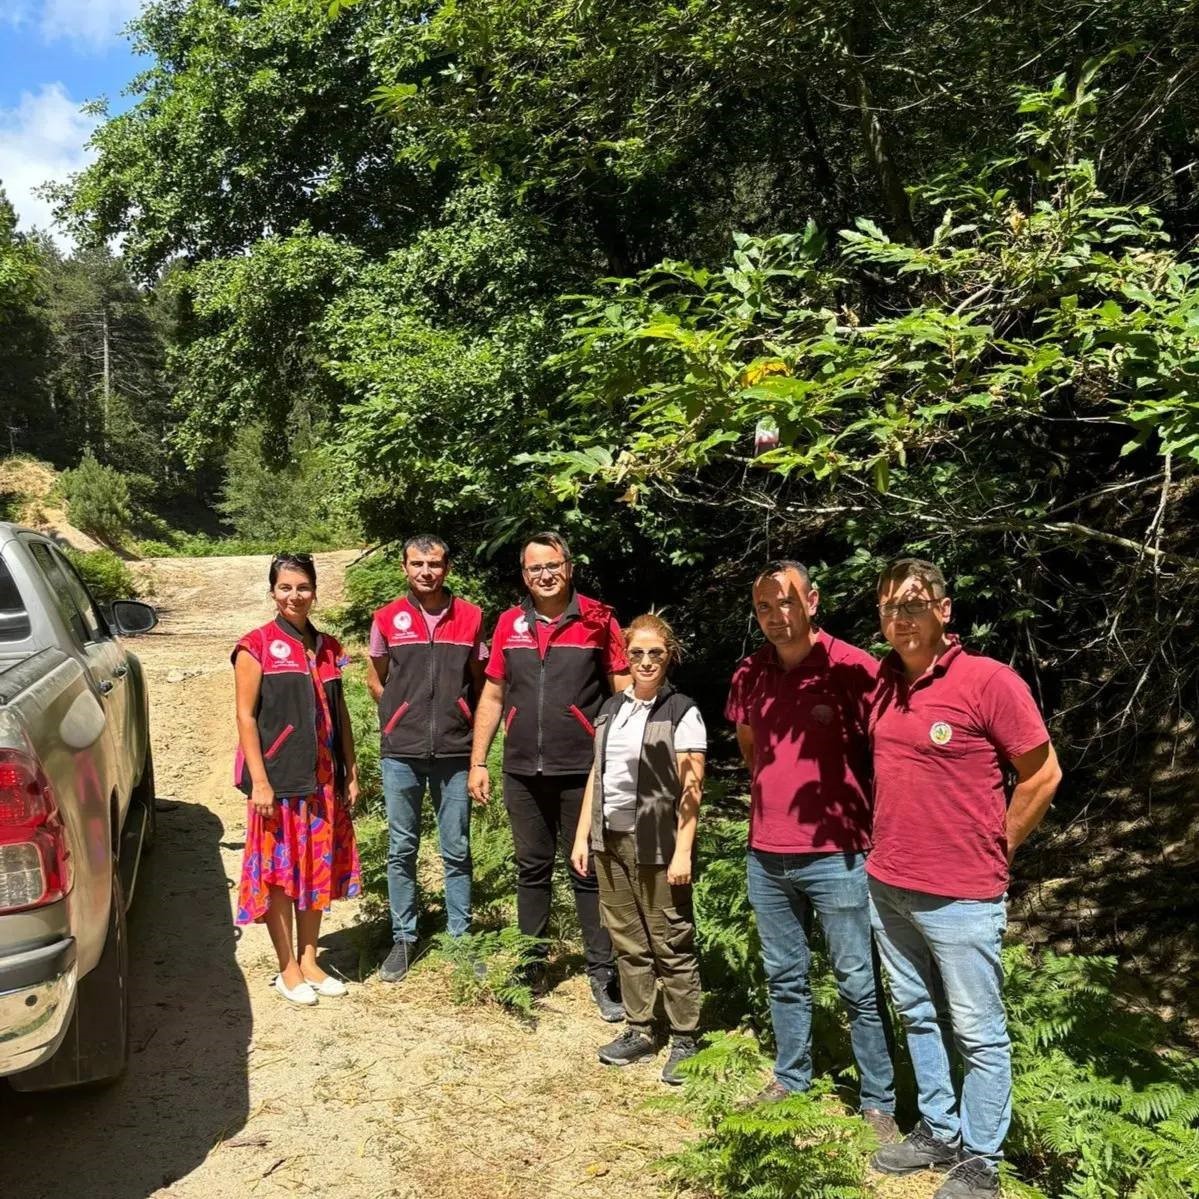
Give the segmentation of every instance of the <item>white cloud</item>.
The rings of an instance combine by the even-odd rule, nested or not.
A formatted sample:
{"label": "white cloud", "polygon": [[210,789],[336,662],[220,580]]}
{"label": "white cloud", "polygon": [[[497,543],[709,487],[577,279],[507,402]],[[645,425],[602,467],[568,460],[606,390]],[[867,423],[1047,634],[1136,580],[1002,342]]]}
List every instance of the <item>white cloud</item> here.
{"label": "white cloud", "polygon": [[44,0],[41,12],[40,27],[42,35],[47,41],[68,40],[96,49],[101,49],[112,43],[124,27],[141,10],[142,0]]}
{"label": "white cloud", "polygon": [[[48,181],[62,181],[86,165],[92,154],[85,146],[99,118],[81,113],[78,104],[69,97],[61,82],[42,86],[36,94],[24,92],[16,109],[0,109],[0,182],[17,212],[22,229],[51,228],[52,216],[50,203],[33,192]],[[57,234],[56,239],[65,244],[65,239]]]}

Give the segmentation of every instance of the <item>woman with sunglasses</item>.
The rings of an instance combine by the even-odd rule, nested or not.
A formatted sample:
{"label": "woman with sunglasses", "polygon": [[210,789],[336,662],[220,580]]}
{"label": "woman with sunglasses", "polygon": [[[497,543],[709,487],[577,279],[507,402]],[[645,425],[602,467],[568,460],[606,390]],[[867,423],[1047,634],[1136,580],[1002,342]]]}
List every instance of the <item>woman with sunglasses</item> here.
{"label": "woman with sunglasses", "polygon": [[350,815],[359,794],[351,723],[342,693],[341,668],[348,661],[336,639],[316,631],[308,616],[316,596],[316,571],[311,554],[279,554],[269,566],[269,587],[276,609],[276,618],[240,639],[233,652],[239,744],[235,766],[235,784],[250,797],[236,923],[265,922],[280,963],[274,986],[287,1001],[306,1006],[347,993],[344,985],[317,966],[316,951],[322,915],[334,899],[357,896],[361,889],[358,854]]}
{"label": "woman with sunglasses", "polygon": [[594,852],[602,916],[615,948],[627,1022],[626,1030],[597,1054],[604,1064],[626,1065],[655,1056],[662,1044],[654,1012],[659,980],[671,1035],[669,1055],[660,1077],[671,1085],[683,1082],[677,1067],[695,1053],[701,994],[695,946],[691,888],[695,837],[706,755],[706,731],[697,705],[669,684],[666,673],[681,655],[671,626],[653,613],[635,617],[624,634],[633,683],[604,703],[596,719],[594,764],[587,784],[572,851],[572,865],[585,874]]}

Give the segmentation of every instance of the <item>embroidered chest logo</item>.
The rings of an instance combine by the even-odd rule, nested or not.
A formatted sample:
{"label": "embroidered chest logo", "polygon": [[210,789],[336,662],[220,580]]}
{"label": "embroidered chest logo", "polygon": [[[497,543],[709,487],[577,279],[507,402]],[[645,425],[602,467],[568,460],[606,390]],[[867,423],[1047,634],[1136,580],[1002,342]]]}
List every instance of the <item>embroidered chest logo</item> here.
{"label": "embroidered chest logo", "polygon": [[284,640],[278,639],[271,642],[268,648],[270,653],[273,658],[279,661],[283,661],[291,658],[291,646]]}
{"label": "embroidered chest logo", "polygon": [[525,616],[520,616],[513,622],[513,636],[518,639],[531,639],[528,621]]}
{"label": "embroidered chest logo", "polygon": [[407,612],[402,610],[397,612],[393,619],[393,626],[402,633],[410,631],[412,623],[411,615]]}
{"label": "embroidered chest logo", "polygon": [[813,722],[818,725],[826,727],[833,723],[835,716],[835,712],[831,706],[824,704],[816,704],[811,710],[811,717]]}
{"label": "embroidered chest logo", "polygon": [[937,721],[931,725],[929,732],[930,741],[935,745],[942,746],[949,744],[953,737],[953,729],[948,723],[941,721]]}

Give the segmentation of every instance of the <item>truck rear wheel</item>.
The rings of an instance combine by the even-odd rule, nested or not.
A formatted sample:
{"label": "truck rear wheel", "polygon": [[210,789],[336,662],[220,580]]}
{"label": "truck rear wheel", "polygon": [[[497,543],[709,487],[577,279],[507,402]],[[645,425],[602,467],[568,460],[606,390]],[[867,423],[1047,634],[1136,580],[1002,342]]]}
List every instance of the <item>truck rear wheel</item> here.
{"label": "truck rear wheel", "polygon": [[39,1067],[10,1076],[8,1081],[17,1091],[40,1091],[90,1084],[114,1083],[124,1073],[129,1053],[129,953],[124,896],[117,865],[114,860],[110,914],[105,945],[98,963],[78,984],[74,1012],[62,1044],[51,1059]]}

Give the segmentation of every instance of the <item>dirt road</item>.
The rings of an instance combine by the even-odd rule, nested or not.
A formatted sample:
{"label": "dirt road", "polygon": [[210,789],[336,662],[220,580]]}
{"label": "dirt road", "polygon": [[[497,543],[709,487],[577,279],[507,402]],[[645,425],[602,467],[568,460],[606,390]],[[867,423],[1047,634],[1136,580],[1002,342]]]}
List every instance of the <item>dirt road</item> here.
{"label": "dirt road", "polygon": [[[141,1199],[148,1195],[188,1199],[328,1195],[346,1199],[519,1199],[546,1196],[652,1196],[658,1192],[645,1164],[680,1141],[686,1128],[671,1116],[644,1111],[644,1100],[664,1090],[649,1066],[617,1071],[599,1066],[592,1051],[612,1030],[598,1020],[581,978],[568,979],[543,1002],[536,1029],[525,1028],[500,1011],[452,1006],[442,978],[431,971],[390,988],[370,978],[352,986],[349,996],[304,1011],[285,1004],[269,987],[274,959],[263,927],[235,931],[232,908],[244,828],[244,801],[231,784],[234,737],[229,649],[238,635],[270,617],[261,557],[150,562],[162,624],[135,645],[150,678],[160,811],[159,844],[140,883],[132,916],[132,1058],[124,1080],[104,1092],[20,1097],[0,1086],[0,1192],[8,1199]],[[356,904],[343,903],[325,924],[324,962],[353,980],[357,971]],[[351,553],[320,555],[321,602],[337,602],[341,572]]]}

